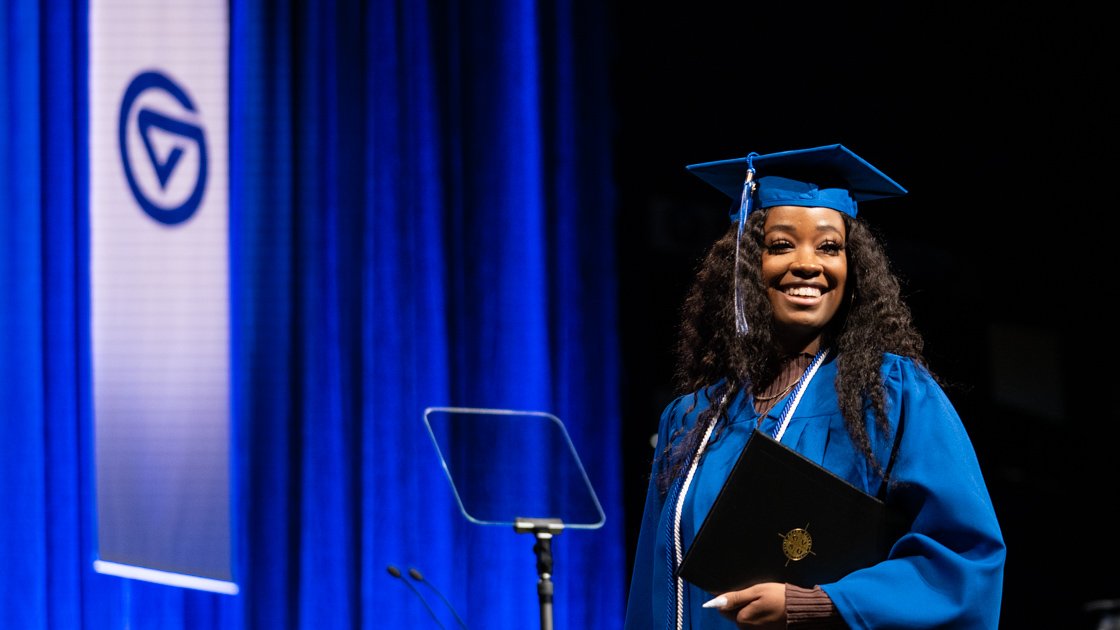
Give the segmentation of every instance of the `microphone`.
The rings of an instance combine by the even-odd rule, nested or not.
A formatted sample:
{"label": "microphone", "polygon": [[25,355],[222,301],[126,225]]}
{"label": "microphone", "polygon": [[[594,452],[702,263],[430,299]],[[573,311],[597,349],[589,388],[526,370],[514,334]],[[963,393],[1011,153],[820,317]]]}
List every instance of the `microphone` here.
{"label": "microphone", "polygon": [[388,565],[387,570],[393,577],[398,578],[416,594],[437,624],[440,628],[444,628],[443,624],[439,620],[434,611],[423,596],[415,586],[403,577],[401,572],[395,565]]}
{"label": "microphone", "polygon": [[418,569],[410,567],[408,573],[416,581],[424,583],[436,593],[455,617],[459,625],[465,630],[467,630],[467,627],[452,605],[442,593],[430,582],[426,580]]}

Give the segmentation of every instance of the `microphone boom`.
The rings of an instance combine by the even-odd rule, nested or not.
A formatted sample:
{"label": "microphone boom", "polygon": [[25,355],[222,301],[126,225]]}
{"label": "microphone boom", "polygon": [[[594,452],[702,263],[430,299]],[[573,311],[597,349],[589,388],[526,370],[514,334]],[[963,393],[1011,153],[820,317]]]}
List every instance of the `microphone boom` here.
{"label": "microphone boom", "polygon": [[441,591],[435,587],[432,583],[425,579],[423,575],[417,569],[410,567],[408,573],[415,580],[425,584],[436,593],[455,617],[459,625],[465,630],[467,630],[467,627],[455,609]]}
{"label": "microphone boom", "polygon": [[415,586],[410,582],[404,578],[399,568],[393,565],[388,565],[387,570],[393,577],[401,580],[409,589],[413,591],[423,604],[429,613],[441,629],[446,627],[440,621],[438,617],[427,601]]}

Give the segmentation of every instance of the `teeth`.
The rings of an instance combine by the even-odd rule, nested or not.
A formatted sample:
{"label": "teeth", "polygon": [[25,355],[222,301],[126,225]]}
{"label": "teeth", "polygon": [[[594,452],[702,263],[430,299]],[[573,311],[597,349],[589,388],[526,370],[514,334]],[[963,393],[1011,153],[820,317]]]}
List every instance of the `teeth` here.
{"label": "teeth", "polygon": [[786,291],[788,295],[803,297],[820,297],[821,293],[820,289],[815,287],[791,287]]}

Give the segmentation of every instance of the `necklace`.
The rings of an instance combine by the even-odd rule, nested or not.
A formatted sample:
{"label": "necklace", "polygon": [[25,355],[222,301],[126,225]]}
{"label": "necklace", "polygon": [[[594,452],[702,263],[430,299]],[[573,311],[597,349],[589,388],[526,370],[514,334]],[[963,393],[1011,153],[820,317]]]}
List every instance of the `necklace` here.
{"label": "necklace", "polygon": [[767,414],[773,409],[776,404],[778,399],[787,394],[795,386],[798,381],[795,380],[778,393],[768,396],[754,396],[755,410],[758,415],[757,420],[759,427]]}
{"label": "necklace", "polygon": [[803,392],[804,384],[811,380],[817,368],[827,354],[827,349],[821,348],[806,367],[800,377],[788,385],[779,392],[771,396],[755,397],[755,411],[758,415],[757,418],[758,426],[761,426],[765,418],[776,406],[782,397],[788,394],[782,414],[782,419],[776,427],[773,437],[779,439],[789,418],[792,409],[796,407]]}
{"label": "necklace", "polygon": [[795,386],[798,381],[796,380],[788,384],[784,389],[777,393],[773,395],[764,397],[756,395],[754,397],[755,402],[764,402],[772,400],[779,398],[787,393]]}

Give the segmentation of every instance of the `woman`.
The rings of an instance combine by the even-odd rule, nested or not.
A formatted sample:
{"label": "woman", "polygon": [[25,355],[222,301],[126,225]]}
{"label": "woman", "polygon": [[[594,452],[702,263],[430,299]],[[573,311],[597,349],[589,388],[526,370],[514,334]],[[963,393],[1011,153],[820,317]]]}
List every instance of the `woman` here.
{"label": "woman", "polygon": [[[994,628],[998,627],[1006,546],[972,445],[956,411],[922,360],[922,344],[882,249],[857,213],[858,202],[905,194],[902,187],[840,144],[822,147],[694,165],[689,169],[739,202],[733,207],[734,224],[709,252],[685,301],[678,353],[678,381],[682,394],[663,412],[634,568],[626,618],[627,629],[736,627],[749,628]],[[708,593],[676,577],[676,569],[750,434],[756,427],[902,513],[908,526],[884,560],[825,585],[763,583],[730,593]]]}

